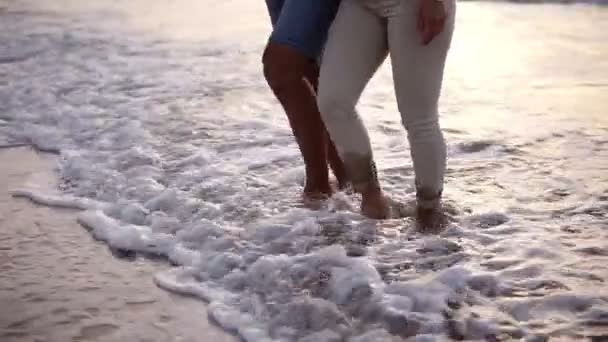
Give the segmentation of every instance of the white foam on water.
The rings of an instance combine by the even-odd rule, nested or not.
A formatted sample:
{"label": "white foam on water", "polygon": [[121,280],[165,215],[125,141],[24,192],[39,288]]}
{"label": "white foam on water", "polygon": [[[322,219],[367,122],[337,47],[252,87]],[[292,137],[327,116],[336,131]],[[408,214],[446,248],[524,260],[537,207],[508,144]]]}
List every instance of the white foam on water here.
{"label": "white foam on water", "polygon": [[54,194],[44,193],[39,190],[33,189],[17,189],[12,191],[12,196],[17,197],[26,198],[35,203],[43,205],[73,209],[79,209],[83,210],[90,209],[101,209],[109,206],[108,204],[86,198],[70,196],[63,194]]}
{"label": "white foam on water", "polygon": [[[476,80],[451,68],[446,74],[444,110],[450,158],[445,197],[453,220],[447,230],[434,237],[414,231],[411,216],[376,223],[357,214],[358,197],[340,192],[317,210],[304,209],[298,201],[304,179],[301,161],[284,116],[261,77],[259,61],[265,31],[247,32],[260,40],[179,41],[105,24],[115,19],[110,9],[105,19],[86,11],[68,15],[10,7],[2,12],[0,69],[9,82],[0,83],[0,122],[10,144],[28,144],[59,153],[60,194],[43,193],[34,189],[18,189],[12,193],[44,205],[81,209],[78,220],[95,237],[114,249],[164,257],[176,267],[154,277],[158,287],[207,300],[211,319],[249,341],[440,341],[449,339],[533,338],[539,335],[581,337],[606,326],[608,299],[601,291],[606,280],[608,195],[604,169],[597,162],[567,172],[559,166],[562,160],[583,164],[580,153],[590,141],[605,147],[608,128],[603,120],[593,127],[574,120],[556,128],[561,133],[503,128],[520,112],[511,104],[522,102],[518,92],[498,101],[495,94],[527,77],[518,66],[508,76],[492,68],[478,72],[497,82]],[[397,200],[404,203],[413,200],[413,174],[392,96],[390,70],[382,68],[363,97],[362,110],[370,113],[371,130],[383,184]],[[460,31],[476,33],[475,18],[487,15],[513,20],[508,7],[463,6]],[[586,9],[541,8],[531,12],[532,19],[552,23],[568,13],[569,23],[587,22]],[[468,127],[469,112],[493,113],[497,122],[485,127],[482,118]],[[453,63],[471,59],[456,36]],[[555,113],[542,107],[540,123],[549,122]],[[592,150],[596,161],[608,160],[604,148]],[[580,77],[584,66],[575,65],[571,77]],[[514,38],[499,28],[492,28],[507,41]],[[591,60],[596,68],[608,69],[601,61]],[[571,150],[550,147],[567,143]],[[263,27],[259,17],[250,27]],[[540,74],[551,84],[553,75]],[[372,106],[386,103],[386,111]],[[540,55],[525,58],[546,61]],[[530,108],[539,105],[527,97]],[[501,109],[509,119],[501,122]],[[580,40],[569,44],[594,44]],[[495,102],[508,101],[498,109]]]}

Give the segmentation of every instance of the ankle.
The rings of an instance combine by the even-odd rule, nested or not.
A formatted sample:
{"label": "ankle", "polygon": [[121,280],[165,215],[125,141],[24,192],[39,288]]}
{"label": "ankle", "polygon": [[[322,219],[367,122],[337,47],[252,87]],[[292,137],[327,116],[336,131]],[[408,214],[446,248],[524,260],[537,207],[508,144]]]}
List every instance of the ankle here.
{"label": "ankle", "polygon": [[380,187],[370,187],[362,192],[361,209],[362,214],[367,217],[374,219],[387,219],[390,215],[390,209],[388,206],[387,200],[385,197],[383,192]]}
{"label": "ankle", "polygon": [[370,199],[375,199],[383,196],[383,192],[381,188],[378,184],[369,183],[364,186],[359,188],[363,200]]}
{"label": "ankle", "polygon": [[442,190],[436,191],[432,190],[428,188],[419,187],[416,192],[417,208],[420,210],[431,210],[438,209],[441,204]]}
{"label": "ankle", "polygon": [[360,155],[353,153],[346,153],[344,157],[345,177],[352,183],[354,191],[363,195],[368,194],[372,195],[379,192],[381,193],[381,189],[378,178],[376,165],[372,155]]}
{"label": "ankle", "polygon": [[328,179],[322,180],[316,179],[314,180],[307,180],[304,189],[304,193],[316,196],[316,194],[331,195],[332,193],[332,189]]}

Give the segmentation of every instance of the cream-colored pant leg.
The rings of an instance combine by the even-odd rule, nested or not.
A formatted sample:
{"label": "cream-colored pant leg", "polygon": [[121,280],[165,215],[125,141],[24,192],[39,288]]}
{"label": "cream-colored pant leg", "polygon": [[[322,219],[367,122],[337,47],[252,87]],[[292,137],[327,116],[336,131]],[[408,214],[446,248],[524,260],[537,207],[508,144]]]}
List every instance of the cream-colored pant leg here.
{"label": "cream-colored pant leg", "polygon": [[355,108],[366,85],[387,56],[388,50],[386,21],[367,9],[357,0],[343,0],[329,33],[322,60],[318,94],[318,105],[323,119],[340,155],[344,161],[350,177],[356,190],[375,180],[375,168],[373,164],[373,155],[367,131],[362,122]]}
{"label": "cream-colored pant leg", "polygon": [[432,199],[439,196],[443,188],[446,160],[446,147],[443,135],[440,128],[438,117],[438,102],[441,90],[445,64],[454,28],[455,6],[454,0],[445,1],[448,13],[448,19],[442,32],[432,40],[430,44],[422,46],[416,29],[417,23],[418,0],[403,0],[401,4],[401,9],[396,16],[388,18],[388,41],[397,101],[403,124],[407,132],[415,172],[417,191],[419,199]]}
{"label": "cream-colored pant leg", "polygon": [[454,23],[455,3],[451,0],[447,2],[449,16],[445,29],[427,46],[421,45],[416,30],[417,0],[402,0],[398,11],[388,11],[393,14],[387,18],[366,8],[358,0],[343,0],[339,11],[330,31],[322,62],[318,97],[319,107],[326,126],[355,183],[366,184],[374,177],[373,156],[368,134],[355,108],[363,90],[390,50],[396,94],[403,125],[407,130],[416,177],[419,199],[435,199],[442,192],[446,160],[446,147],[438,121],[438,105],[445,62],[452,35]]}

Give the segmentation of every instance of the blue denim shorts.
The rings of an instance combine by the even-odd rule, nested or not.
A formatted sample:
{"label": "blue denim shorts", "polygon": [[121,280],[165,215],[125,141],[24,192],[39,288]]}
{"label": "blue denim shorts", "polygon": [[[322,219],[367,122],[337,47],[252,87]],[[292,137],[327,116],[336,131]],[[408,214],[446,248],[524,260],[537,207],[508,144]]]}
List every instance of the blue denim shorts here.
{"label": "blue denim shorts", "polygon": [[267,7],[269,12],[273,28],[269,40],[274,43],[288,45],[309,58],[316,59],[320,57],[326,41],[329,28],[337,12],[339,6],[340,0],[266,0]]}

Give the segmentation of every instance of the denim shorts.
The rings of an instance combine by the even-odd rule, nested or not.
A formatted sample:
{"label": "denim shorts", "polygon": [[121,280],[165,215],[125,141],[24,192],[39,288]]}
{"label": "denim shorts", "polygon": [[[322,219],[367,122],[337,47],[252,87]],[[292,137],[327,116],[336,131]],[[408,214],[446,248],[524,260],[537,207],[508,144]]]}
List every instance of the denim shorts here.
{"label": "denim shorts", "polygon": [[270,42],[287,45],[295,49],[299,52],[308,57],[314,59],[319,59],[326,41],[328,31],[339,7],[340,0],[266,0],[267,7],[269,12],[273,28],[273,30],[269,38]]}

